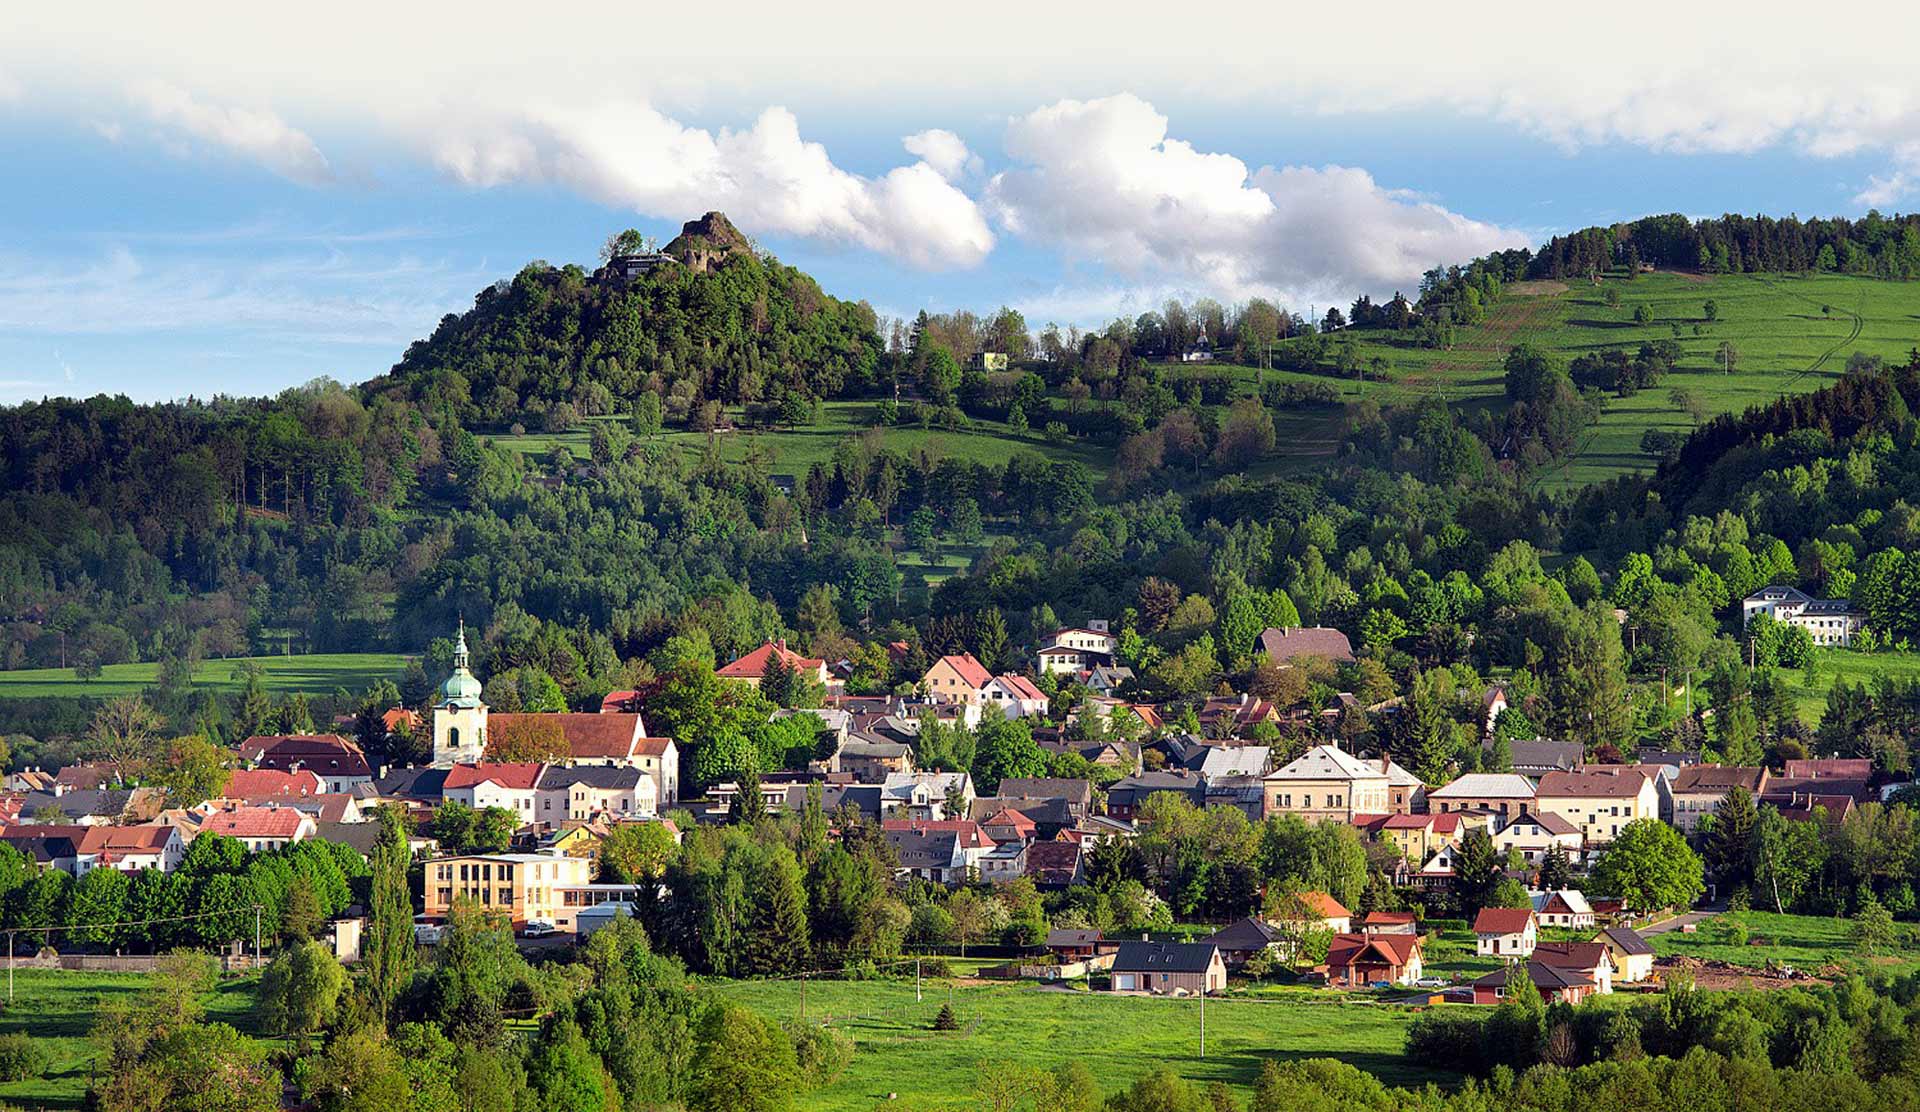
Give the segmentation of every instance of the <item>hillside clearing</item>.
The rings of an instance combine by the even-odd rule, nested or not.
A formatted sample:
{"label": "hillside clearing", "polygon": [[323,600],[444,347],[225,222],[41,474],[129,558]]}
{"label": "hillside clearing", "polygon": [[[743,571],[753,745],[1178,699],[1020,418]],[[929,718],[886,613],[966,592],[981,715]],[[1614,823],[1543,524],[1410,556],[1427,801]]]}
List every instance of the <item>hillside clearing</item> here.
{"label": "hillside clearing", "polygon": [[[357,693],[380,679],[399,680],[408,657],[394,653],[340,653],[203,660],[193,672],[194,686],[226,693],[238,692],[244,686],[239,670],[249,662],[261,667],[265,689],[275,694],[330,694],[339,689]],[[100,676],[83,680],[70,669],[52,668],[0,671],[0,698],[59,697],[103,698],[140,692],[157,681],[158,663],[128,663],[104,666]]]}

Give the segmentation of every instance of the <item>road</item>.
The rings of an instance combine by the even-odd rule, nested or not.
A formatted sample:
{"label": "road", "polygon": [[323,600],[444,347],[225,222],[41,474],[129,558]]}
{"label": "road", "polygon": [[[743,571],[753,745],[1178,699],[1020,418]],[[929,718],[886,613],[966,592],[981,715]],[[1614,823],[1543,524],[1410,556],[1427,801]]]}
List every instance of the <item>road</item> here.
{"label": "road", "polygon": [[1671,932],[1686,926],[1700,923],[1725,911],[1725,906],[1706,908],[1689,912],[1658,924],[1637,930],[1643,937]]}

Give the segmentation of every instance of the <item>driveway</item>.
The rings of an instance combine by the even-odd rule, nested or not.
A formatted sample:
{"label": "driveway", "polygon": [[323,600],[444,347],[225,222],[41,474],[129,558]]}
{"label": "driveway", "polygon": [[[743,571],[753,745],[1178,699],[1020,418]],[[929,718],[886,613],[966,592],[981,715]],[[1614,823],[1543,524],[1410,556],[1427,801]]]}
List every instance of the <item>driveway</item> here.
{"label": "driveway", "polygon": [[1711,907],[1689,912],[1658,924],[1637,930],[1643,937],[1661,934],[1679,930],[1685,926],[1698,924],[1727,910],[1723,907]]}

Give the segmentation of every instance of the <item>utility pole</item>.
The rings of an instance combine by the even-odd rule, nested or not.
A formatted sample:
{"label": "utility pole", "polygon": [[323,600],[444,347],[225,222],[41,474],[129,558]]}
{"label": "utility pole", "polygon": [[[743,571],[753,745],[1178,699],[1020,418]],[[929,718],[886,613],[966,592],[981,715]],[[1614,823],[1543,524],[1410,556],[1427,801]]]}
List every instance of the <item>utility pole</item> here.
{"label": "utility pole", "polygon": [[922,988],[921,965],[921,959],[917,954],[915,959],[916,969],[916,1003],[923,1002]]}
{"label": "utility pole", "polygon": [[261,906],[257,904],[253,908],[255,921],[254,928],[254,967],[257,971],[261,963]]}
{"label": "utility pole", "polygon": [[1206,1054],[1206,1046],[1205,1005],[1207,994],[1205,973],[1203,975],[1203,985],[1200,994],[1200,1058],[1204,1061]]}
{"label": "utility pole", "polygon": [[13,932],[8,932],[8,1003],[12,1005],[14,998],[15,935]]}

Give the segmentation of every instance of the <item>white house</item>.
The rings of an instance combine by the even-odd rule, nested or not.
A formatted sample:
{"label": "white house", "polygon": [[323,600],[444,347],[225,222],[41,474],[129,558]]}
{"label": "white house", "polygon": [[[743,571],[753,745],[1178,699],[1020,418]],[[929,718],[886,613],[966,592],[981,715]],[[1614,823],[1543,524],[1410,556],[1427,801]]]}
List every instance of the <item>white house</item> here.
{"label": "white house", "polygon": [[476,810],[497,807],[513,811],[523,825],[538,821],[538,788],[544,765],[537,762],[459,764],[448,771],[443,790],[443,800],[465,803]]}
{"label": "white house", "polygon": [[1088,671],[1097,666],[1111,664],[1119,642],[1106,621],[1096,620],[1083,627],[1068,627],[1055,631],[1048,645],[1037,651],[1039,670],[1053,674],[1075,674]]}
{"label": "white house", "polygon": [[1524,957],[1533,953],[1537,943],[1537,920],[1533,909],[1494,908],[1488,907],[1479,911],[1474,923],[1477,954],[1484,956]]}
{"label": "white house", "polygon": [[1050,705],[1050,699],[1026,676],[1015,674],[1003,674],[993,678],[984,689],[985,705],[1001,707],[1008,719],[1046,716]]}
{"label": "white house", "polygon": [[1818,646],[1849,646],[1865,624],[1865,615],[1847,600],[1816,599],[1793,587],[1770,584],[1742,601],[1743,629],[1757,614],[1764,614],[1781,623],[1806,629]]}

